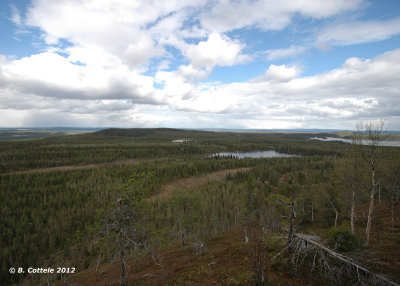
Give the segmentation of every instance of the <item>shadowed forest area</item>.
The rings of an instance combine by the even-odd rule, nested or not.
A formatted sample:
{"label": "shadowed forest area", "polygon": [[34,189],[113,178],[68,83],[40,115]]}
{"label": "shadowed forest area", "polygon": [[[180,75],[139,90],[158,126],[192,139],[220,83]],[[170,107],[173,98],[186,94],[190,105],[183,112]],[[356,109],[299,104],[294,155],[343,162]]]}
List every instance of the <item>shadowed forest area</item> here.
{"label": "shadowed forest area", "polygon": [[[380,147],[379,142],[385,134],[369,126],[347,135],[355,144],[331,141],[308,140],[313,137],[338,137],[338,134],[219,132],[170,129],[108,129],[90,133],[26,140],[0,141],[0,238],[1,284],[106,285],[335,285],[397,285],[400,281],[400,147]],[[220,152],[270,151],[298,156],[279,158],[243,158],[211,156]],[[65,268],[64,273],[44,274],[26,273],[28,268]],[[10,267],[25,269],[25,273],[9,274]],[[376,140],[369,145],[361,143],[370,135]]]}

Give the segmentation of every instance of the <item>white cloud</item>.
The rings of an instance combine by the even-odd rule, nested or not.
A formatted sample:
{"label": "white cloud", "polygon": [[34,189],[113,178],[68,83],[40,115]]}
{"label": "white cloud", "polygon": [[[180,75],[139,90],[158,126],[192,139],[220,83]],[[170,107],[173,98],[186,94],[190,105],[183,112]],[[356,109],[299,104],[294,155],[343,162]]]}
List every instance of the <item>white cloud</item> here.
{"label": "white cloud", "polygon": [[289,0],[285,0],[283,5],[291,6],[291,10],[312,18],[323,18],[332,16],[348,11],[355,10],[368,4],[363,0],[350,0],[352,1],[344,0],[299,0],[294,2]]}
{"label": "white cloud", "polygon": [[73,45],[75,46],[68,47],[63,50],[57,49],[55,50],[61,52],[65,52],[68,54],[68,58],[70,62],[79,62],[86,65],[94,68],[105,69],[112,68],[118,66],[122,64],[120,57],[122,53],[118,56],[111,53],[109,53],[102,48],[95,45],[85,46],[77,45]]}
{"label": "white cloud", "polygon": [[258,120],[263,121],[270,117],[277,119],[287,120],[288,116],[296,118],[303,117],[304,121],[313,120],[319,126],[318,121],[326,123],[329,119],[342,120],[352,120],[360,117],[384,117],[385,115],[400,116],[399,111],[395,108],[400,105],[400,84],[396,78],[400,71],[400,49],[380,55],[374,59],[366,60],[352,58],[345,62],[342,67],[327,73],[311,77],[299,77],[299,70],[295,67],[277,66],[271,65],[263,77],[244,83],[236,83],[220,85],[202,91],[201,86],[191,92],[193,93],[189,100],[182,100],[175,104],[179,107],[202,112],[232,114],[232,118],[240,114],[245,117],[244,121]]}
{"label": "white cloud", "polygon": [[176,71],[178,72],[174,74],[177,76],[181,76],[186,80],[190,82],[196,82],[200,80],[201,81],[207,79],[207,78],[212,71],[212,66],[204,67],[196,67],[198,68],[193,67],[193,65],[189,64],[191,65],[185,65],[179,66],[179,71]]}
{"label": "white cloud", "polygon": [[187,56],[191,63],[187,65],[180,65],[176,71],[170,72],[161,71],[156,74],[155,79],[158,82],[163,82],[166,86],[164,91],[171,96],[176,96],[180,97],[184,96],[188,96],[189,92],[192,87],[191,84],[207,79],[215,66],[230,66],[250,60],[250,56],[241,54],[244,45],[239,42],[218,34],[211,33],[206,41],[201,41],[197,44],[193,44],[191,45],[185,44],[183,48],[183,53]]}
{"label": "white cloud", "polygon": [[10,19],[15,25],[20,26],[22,23],[22,18],[19,9],[14,5],[10,5],[11,11],[12,13]]}
{"label": "white cloud", "polygon": [[[83,70],[83,67],[71,64],[67,59],[55,53],[46,52],[41,54],[34,55],[17,60],[12,61],[8,64],[2,66],[4,76],[12,80],[25,80],[40,81],[56,85],[69,86],[77,86],[81,81],[79,78],[79,70]],[[62,72],[62,75],[59,75],[58,72]]]}
{"label": "white cloud", "polygon": [[135,100],[139,102],[154,102],[156,99],[152,97],[153,85],[153,78],[145,76],[133,71],[122,65],[118,65],[112,68],[105,68],[89,65],[77,65],[73,63],[68,59],[56,53],[47,52],[20,59],[2,63],[1,70],[2,73],[0,77],[6,86],[17,91],[36,94],[42,96],[61,98],[70,98],[93,99],[97,98],[110,99],[123,99],[127,98]]}
{"label": "white cloud", "polygon": [[164,70],[168,69],[171,63],[171,61],[169,60],[165,60],[161,61],[159,64],[158,62],[157,70]]}
{"label": "white cloud", "polygon": [[244,44],[242,44],[237,41],[232,40],[227,37],[216,33],[211,33],[206,41],[201,41],[196,45],[190,45],[187,50],[186,53],[192,64],[195,68],[208,67],[212,67],[217,65],[222,66],[229,66],[249,60],[249,56],[243,55],[242,56],[241,52],[244,47]]}
{"label": "white cloud", "polygon": [[[9,117],[13,113],[9,110],[24,110],[31,105],[31,111],[23,111],[23,118],[42,124],[44,119],[33,120],[37,117],[49,118],[59,110],[69,122],[76,122],[84,118],[95,126],[108,126],[112,125],[127,126],[141,122],[142,126],[151,124],[145,120],[152,120],[153,126],[167,126],[161,123],[184,127],[207,127],[207,116],[211,121],[208,126],[219,123],[220,126],[256,128],[301,127],[320,127],[343,128],[344,122],[354,122],[361,118],[371,118],[391,116],[393,128],[398,128],[400,114],[397,107],[400,106],[400,84],[397,77],[400,72],[400,48],[371,59],[350,58],[339,68],[326,73],[310,77],[300,77],[300,70],[294,66],[281,66],[271,65],[262,77],[247,82],[224,84],[207,84],[195,82],[188,79],[190,73],[197,70],[184,65],[174,72],[160,71],[155,75],[156,81],[165,85],[160,89],[153,89],[150,76],[148,84],[133,89],[139,94],[127,92],[125,86],[121,92],[101,98],[89,95],[96,94],[95,85],[90,86],[86,80],[80,82],[79,74],[85,78],[87,67],[70,64],[67,59],[56,55],[41,55],[49,58],[53,64],[66,65],[70,70],[70,74],[66,73],[62,80],[45,69],[39,72],[44,74],[34,79],[33,66],[28,65],[36,60],[29,58],[17,60],[1,67],[3,71],[0,91],[1,96],[0,106]],[[32,81],[39,81],[42,76],[50,76],[49,81],[59,85],[52,94],[43,88],[39,89],[31,85]],[[124,82],[112,85],[112,77],[105,77],[102,83],[107,91],[127,83],[129,79],[117,74],[116,78]],[[81,94],[75,98],[61,87],[68,84],[75,86],[74,93]],[[20,115],[9,122],[24,122]],[[24,87],[13,85],[17,77]],[[185,113],[190,119],[182,119]],[[97,94],[106,95],[104,91]],[[140,105],[146,108],[137,109]],[[146,94],[144,98],[139,96]]]}
{"label": "white cloud", "polygon": [[122,53],[124,62],[131,66],[136,66],[142,63],[146,62],[146,60],[154,57],[158,57],[162,56],[165,52],[162,47],[156,47],[153,41],[150,36],[146,35],[146,36],[142,35],[144,36],[135,43],[130,43]]}
{"label": "white cloud", "polygon": [[[135,66],[144,63],[150,58],[161,56],[164,52],[162,47],[158,46],[151,34],[146,30],[146,26],[156,22],[159,18],[169,14],[182,6],[175,1],[169,1],[169,4],[154,5],[145,1],[141,3],[136,1],[119,1],[115,2],[92,0],[83,1],[73,0],[62,0],[58,1],[36,0],[27,13],[26,25],[39,27],[44,32],[43,36],[47,44],[58,44],[60,40],[67,40],[74,46],[66,50],[75,58],[81,62],[87,62],[86,56],[96,49],[96,54],[105,54],[106,58],[113,57],[117,58],[121,63]],[[96,57],[99,63],[103,62],[103,57]],[[76,46],[79,50],[79,53],[74,54]]]}
{"label": "white cloud", "polygon": [[240,128],[249,129],[287,129],[304,128],[304,122],[303,118],[295,117],[288,117],[283,120],[280,116],[280,118],[272,119],[274,118],[266,119],[268,118],[247,119],[241,120],[236,122],[237,126],[240,126]]}
{"label": "white cloud", "polygon": [[172,72],[162,71],[156,72],[155,79],[156,82],[164,85],[163,89],[159,91],[160,95],[164,98],[162,99],[167,101],[171,98],[181,98],[189,94],[193,87],[190,83],[186,81],[184,77],[181,75],[179,71]]}
{"label": "white cloud", "polygon": [[307,17],[318,19],[335,15],[347,11],[359,8],[365,2],[362,0],[302,0],[298,1],[286,0],[275,1],[277,0],[239,1],[231,1],[221,1],[212,7],[211,12],[207,11],[202,15],[201,20],[202,25],[208,30],[218,32],[224,32],[242,28],[254,26],[266,30],[280,30],[288,26],[291,22],[291,18],[297,13]]}
{"label": "white cloud", "polygon": [[394,36],[400,34],[400,18],[394,18],[394,19],[382,21],[376,21],[372,20],[368,21],[356,21],[336,24],[328,27],[319,32],[317,36],[317,44],[326,44],[343,46],[344,45],[350,45],[363,43],[380,41],[385,40]]}
{"label": "white cloud", "polygon": [[301,72],[300,68],[295,66],[293,66],[289,67],[285,65],[281,65],[279,66],[271,64],[265,73],[265,74],[260,77],[250,80],[253,82],[260,82],[265,81],[276,82],[280,82],[289,81],[297,77]]}
{"label": "white cloud", "polygon": [[284,58],[288,58],[296,56],[303,53],[307,50],[307,47],[301,46],[293,46],[293,45],[288,48],[284,49],[275,49],[267,50],[266,53],[267,54],[267,58],[269,61],[276,60]]}

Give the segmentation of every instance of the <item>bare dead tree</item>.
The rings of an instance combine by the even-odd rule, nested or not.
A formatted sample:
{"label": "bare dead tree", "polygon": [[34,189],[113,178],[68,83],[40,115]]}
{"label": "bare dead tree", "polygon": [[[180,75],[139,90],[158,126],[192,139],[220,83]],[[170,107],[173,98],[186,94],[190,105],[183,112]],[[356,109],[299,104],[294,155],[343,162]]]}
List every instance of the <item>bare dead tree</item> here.
{"label": "bare dead tree", "polygon": [[181,245],[184,246],[185,244],[185,230],[183,230],[181,234]]}
{"label": "bare dead tree", "polygon": [[292,200],[290,208],[291,211],[289,223],[288,243],[289,244],[290,244],[293,238],[294,230],[294,221],[296,217],[295,208],[294,200]]}
{"label": "bare dead tree", "polygon": [[247,235],[247,231],[245,227],[244,232],[244,236],[246,245],[247,244],[249,240],[249,237]]}
{"label": "bare dead tree", "polygon": [[294,231],[294,221],[296,217],[295,208],[295,204],[294,199],[291,200],[293,201],[289,204],[280,199],[277,200],[282,203],[284,205],[290,208],[289,226],[288,233],[288,241],[287,243],[290,249],[290,247],[292,242]]}
{"label": "bare dead tree", "polygon": [[339,214],[338,210],[337,209],[332,201],[333,200],[328,199],[328,201],[331,206],[335,212],[335,220],[334,227],[337,228],[337,222]]}
{"label": "bare dead tree", "polygon": [[[354,260],[346,256],[339,253],[335,252],[324,246],[314,241],[306,236],[302,234],[295,234],[294,236],[297,240],[318,251],[321,258],[322,264],[320,262],[320,265],[325,272],[325,274],[329,273],[327,276],[333,281],[339,281],[343,275],[348,274],[356,274],[357,280],[362,285],[400,285],[379,274],[375,273],[369,270]],[[333,258],[334,262],[329,261],[328,257]]]}
{"label": "bare dead tree", "polygon": [[312,200],[311,202],[311,221],[313,224],[314,220],[314,205]]}
{"label": "bare dead tree", "polygon": [[347,168],[344,168],[343,180],[344,188],[347,189],[350,194],[350,219],[351,233],[355,235],[355,221],[356,217],[355,213],[357,192],[358,193],[361,186],[361,182],[362,172],[360,164],[360,159],[358,153],[357,141],[353,141],[350,147],[348,156],[350,161],[348,164]]}
{"label": "bare dead tree", "polygon": [[198,255],[203,256],[208,250],[207,246],[204,243],[199,237],[196,241],[192,242],[190,246],[189,245],[189,249],[196,253]]}
{"label": "bare dead tree", "polygon": [[262,210],[260,216],[260,225],[261,227],[265,233],[264,238],[266,237],[266,233],[269,231],[275,232],[276,233],[280,233],[281,231],[281,221],[280,216],[275,206],[271,205],[272,204],[267,204]]}
{"label": "bare dead tree", "polygon": [[250,258],[251,266],[253,273],[253,278],[256,285],[263,285],[266,280],[267,258],[267,251],[264,238],[265,233],[258,228],[252,231],[251,248],[251,254]]}
{"label": "bare dead tree", "polygon": [[390,185],[389,190],[390,195],[391,213],[391,220],[392,240],[392,244],[395,245],[395,237],[394,218],[394,208],[396,193],[398,194],[400,192],[399,179],[400,175],[400,171],[397,171],[393,180],[393,183]]}
{"label": "bare dead tree", "polygon": [[379,166],[381,158],[381,145],[386,136],[385,131],[385,120],[381,120],[378,122],[369,122],[364,126],[361,122],[357,126],[357,131],[353,135],[353,144],[356,144],[359,156],[367,165],[371,173],[370,178],[370,183],[366,185],[369,192],[369,205],[366,229],[365,232],[365,246],[368,246],[370,238],[371,227],[372,223],[374,207],[375,196],[379,188],[377,176],[377,169]]}
{"label": "bare dead tree", "polygon": [[[400,286],[383,275],[371,271],[354,260],[346,256],[336,252],[313,240],[306,235],[297,233],[294,233],[292,242],[290,246],[294,250],[290,252],[290,259],[295,271],[299,271],[301,267],[306,261],[311,269],[311,272],[318,271],[323,278],[333,282],[341,284],[344,280],[351,279],[354,285],[391,285]],[[280,255],[290,247],[287,245],[283,250],[273,257],[272,260]]]}

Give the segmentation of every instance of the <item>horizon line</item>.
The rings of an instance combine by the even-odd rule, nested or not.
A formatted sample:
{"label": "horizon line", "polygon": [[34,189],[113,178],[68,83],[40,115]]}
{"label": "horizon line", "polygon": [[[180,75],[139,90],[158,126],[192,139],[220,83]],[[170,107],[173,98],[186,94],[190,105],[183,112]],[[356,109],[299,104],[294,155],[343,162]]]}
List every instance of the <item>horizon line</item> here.
{"label": "horizon line", "polygon": [[[165,129],[188,130],[211,131],[243,131],[252,132],[250,131],[259,132],[265,131],[274,132],[282,131],[307,132],[353,132],[357,130],[333,128],[267,128],[264,129],[260,128],[220,128],[216,127],[195,128],[164,127],[163,126],[157,127],[117,127],[113,126],[103,127],[76,127],[70,126],[62,127],[64,126],[45,127],[42,126],[38,127],[0,127],[0,130],[57,130],[93,130],[118,129]],[[385,133],[400,133],[400,130],[389,130]]]}

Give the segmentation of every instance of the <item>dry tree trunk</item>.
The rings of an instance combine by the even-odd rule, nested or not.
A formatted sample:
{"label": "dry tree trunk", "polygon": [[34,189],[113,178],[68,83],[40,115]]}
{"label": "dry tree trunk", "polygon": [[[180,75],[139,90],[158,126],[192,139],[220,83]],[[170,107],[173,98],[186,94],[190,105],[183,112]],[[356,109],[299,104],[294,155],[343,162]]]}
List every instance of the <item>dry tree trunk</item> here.
{"label": "dry tree trunk", "polygon": [[185,244],[185,231],[186,230],[182,231],[181,236],[181,245],[184,246]]}
{"label": "dry tree trunk", "polygon": [[[316,256],[318,251],[321,256],[320,263],[323,263],[324,265],[334,276],[333,278],[337,278],[335,271],[341,272],[343,269],[346,273],[351,269],[355,269],[358,278],[360,283],[364,285],[360,279],[360,271],[369,277],[368,285],[387,285],[391,285],[398,286],[400,285],[390,280],[379,274],[372,272],[360,265],[352,259],[341,254],[337,253],[305,236],[304,235],[295,233],[294,238],[304,242],[306,251],[308,250],[308,245],[315,248],[315,252],[313,265],[313,269],[315,268]],[[343,263],[349,268],[347,269],[343,268],[346,266],[341,267],[342,269],[336,267],[333,269],[329,264],[325,257],[327,256],[322,253],[324,253]],[[299,242],[298,245],[297,250],[293,255],[299,255],[303,248]],[[292,261],[298,261],[300,257],[294,258],[293,256]]]}
{"label": "dry tree trunk", "polygon": [[337,228],[337,224],[338,214],[339,214],[336,208],[334,208],[335,214],[335,228]]}
{"label": "dry tree trunk", "polygon": [[314,214],[313,201],[311,203],[311,221],[313,224],[314,220]]}
{"label": "dry tree trunk", "polygon": [[374,202],[376,190],[375,173],[374,163],[372,162],[371,161],[372,169],[372,188],[370,194],[370,201],[368,213],[366,230],[365,233],[365,246],[368,247],[369,243],[371,227],[372,222],[372,218],[374,207]]}
{"label": "dry tree trunk", "polygon": [[333,209],[334,209],[335,213],[335,230],[337,227],[337,222],[339,213],[335,207],[331,200],[328,200]]}
{"label": "dry tree trunk", "polygon": [[379,191],[377,182],[376,173],[376,169],[381,159],[380,148],[382,142],[387,135],[385,133],[385,122],[383,119],[378,122],[370,122],[366,125],[364,130],[363,123],[357,124],[357,132],[354,134],[353,143],[359,146],[359,155],[368,165],[371,172],[370,199],[367,222],[365,233],[365,246],[368,247],[370,236],[371,226],[373,217],[372,216],[374,208],[375,195]]}
{"label": "dry tree trunk", "polygon": [[97,263],[96,268],[96,272],[98,269],[98,267],[100,263],[101,255],[102,257],[102,253],[100,250],[100,252]]}
{"label": "dry tree trunk", "polygon": [[267,257],[267,250],[265,244],[264,238],[263,238],[266,233],[263,231],[255,230],[250,233],[251,239],[251,264],[253,272],[253,278],[257,286],[258,285],[264,285],[266,279]]}
{"label": "dry tree trunk", "polygon": [[293,226],[294,220],[296,217],[294,203],[294,201],[292,201],[291,206],[291,212],[289,226],[288,241],[288,245],[290,245],[292,241],[294,233]]}
{"label": "dry tree trunk", "polygon": [[124,247],[123,242],[124,244],[124,239],[122,231],[123,225],[123,216],[121,208],[122,206],[122,199],[120,198],[118,198],[117,202],[119,206],[118,205],[119,216],[120,214],[119,221],[119,230],[118,228],[119,234],[119,244],[120,252],[121,272],[121,285],[126,285],[125,274],[126,267],[125,260],[125,256]]}
{"label": "dry tree trunk", "polygon": [[381,185],[379,181],[378,183],[378,199],[380,206],[381,204]]}
{"label": "dry tree trunk", "polygon": [[351,233],[354,234],[355,234],[354,226],[355,214],[355,190],[352,191],[352,196],[351,213],[351,222],[350,220],[351,226]]}
{"label": "dry tree trunk", "polygon": [[391,220],[392,236],[392,244],[395,245],[395,238],[394,221],[394,198],[395,197],[391,196]]}
{"label": "dry tree trunk", "polygon": [[392,238],[392,244],[395,245],[395,238],[394,221],[394,205],[396,190],[397,181],[400,173],[398,173],[391,188],[391,220]]}

